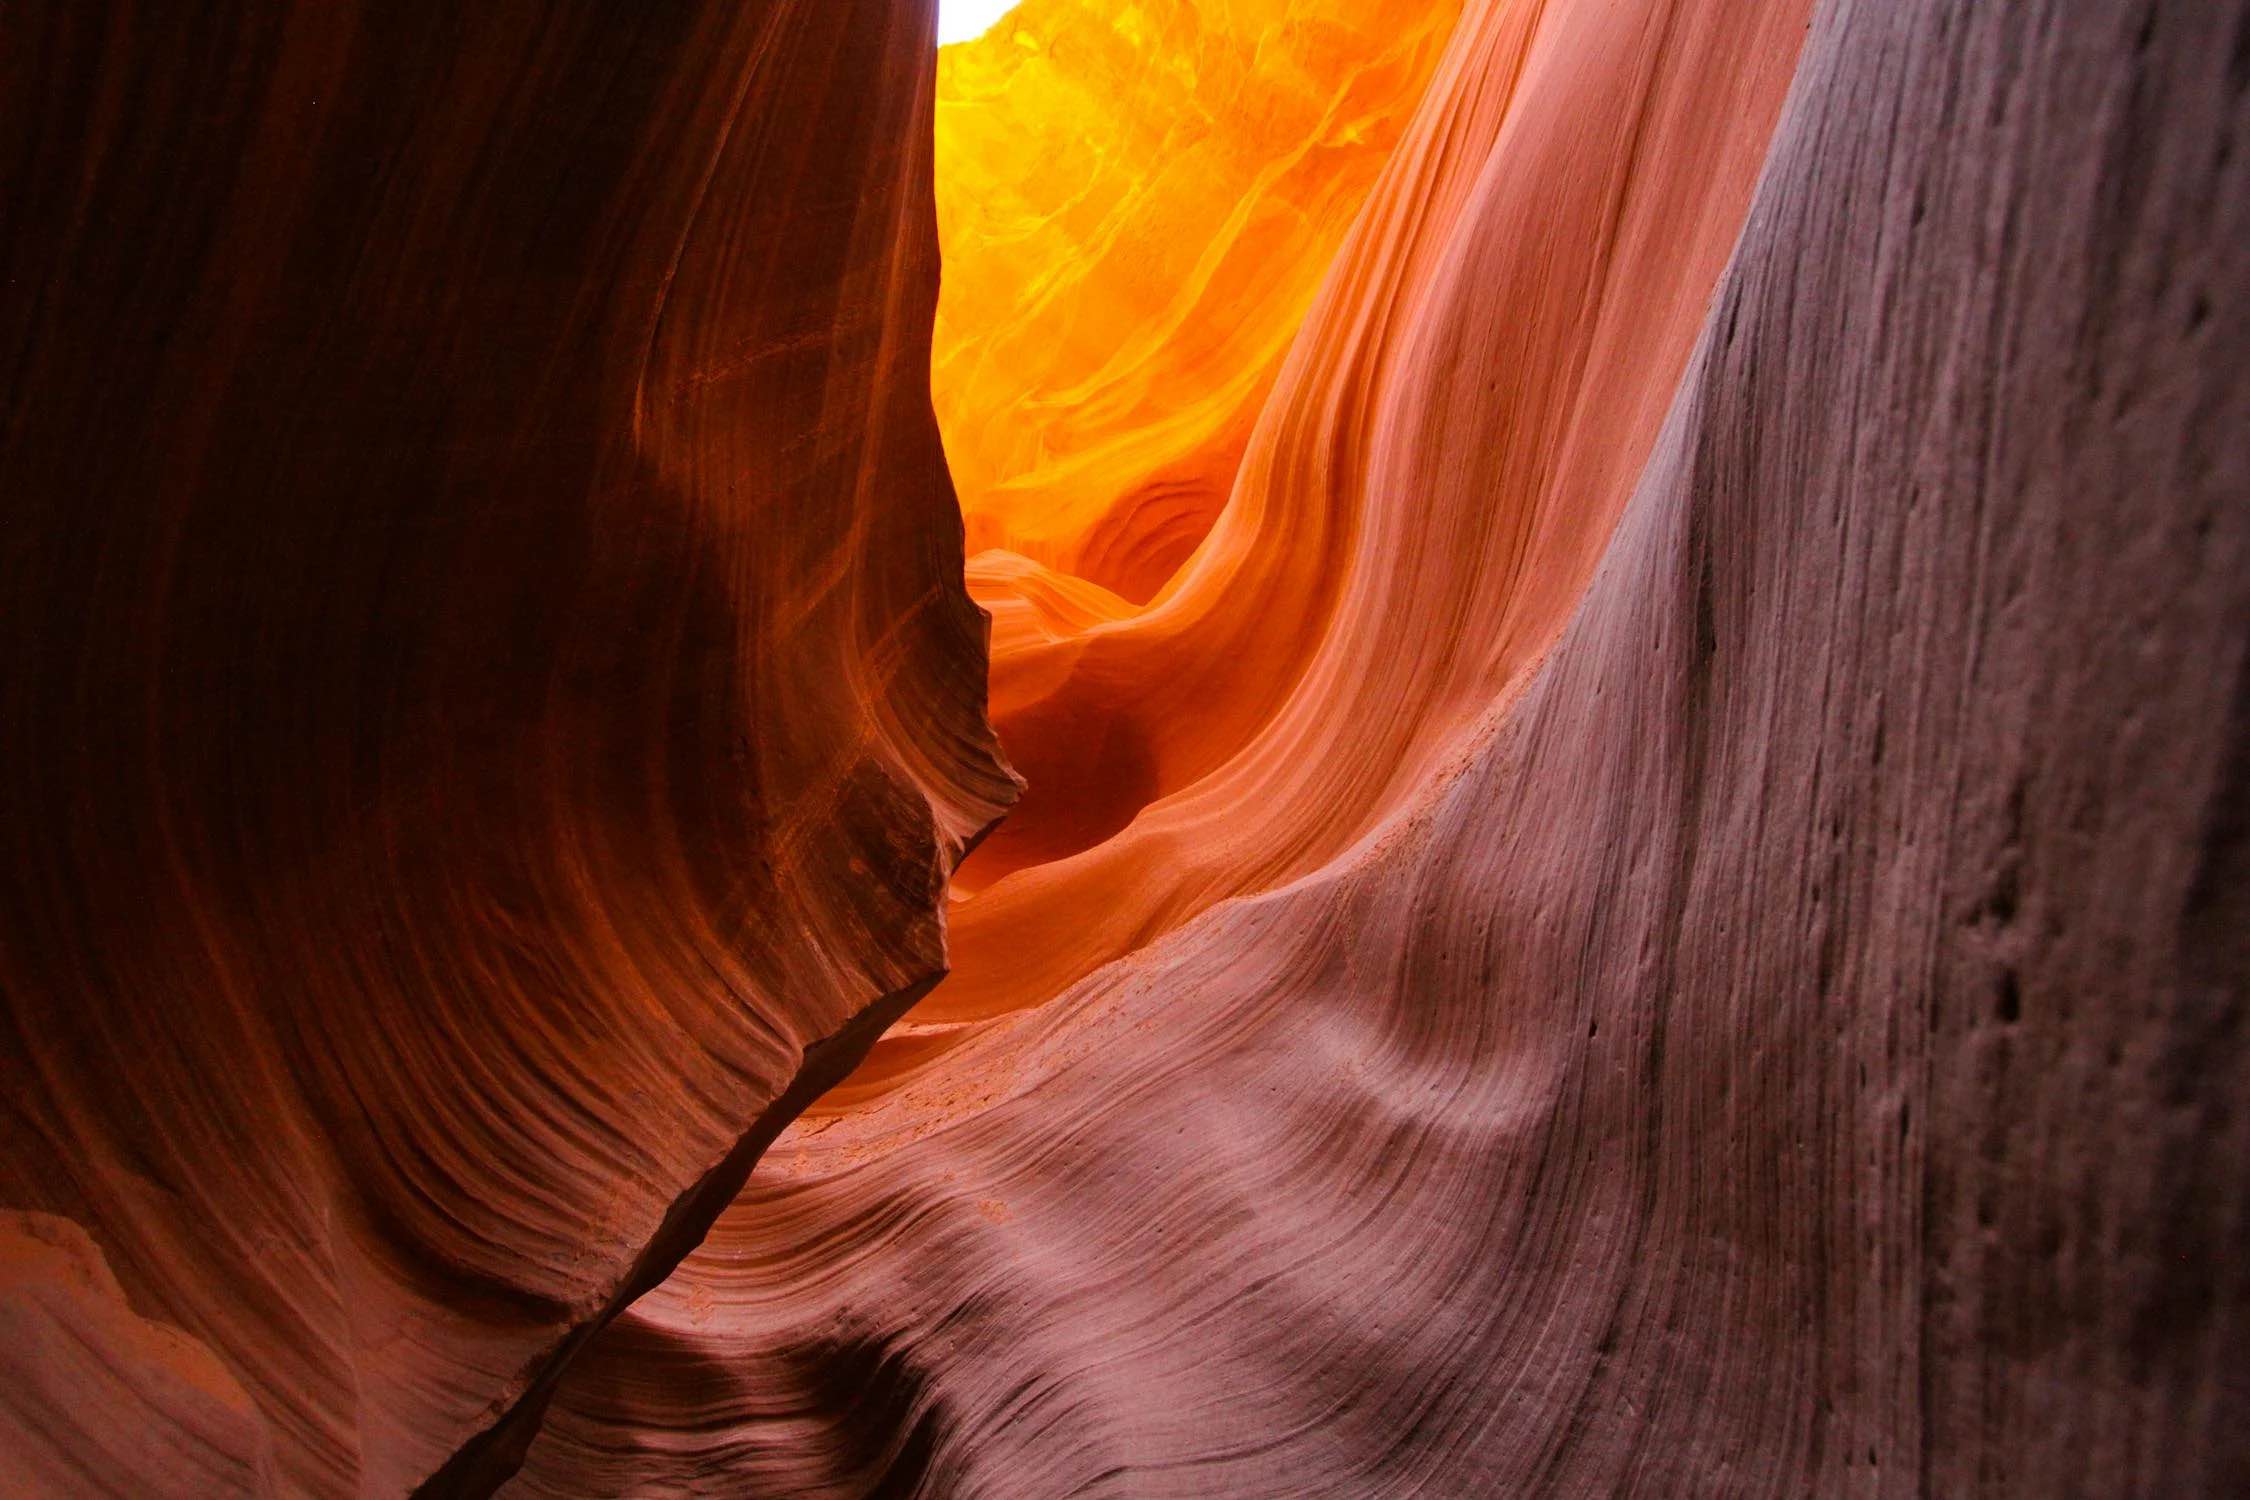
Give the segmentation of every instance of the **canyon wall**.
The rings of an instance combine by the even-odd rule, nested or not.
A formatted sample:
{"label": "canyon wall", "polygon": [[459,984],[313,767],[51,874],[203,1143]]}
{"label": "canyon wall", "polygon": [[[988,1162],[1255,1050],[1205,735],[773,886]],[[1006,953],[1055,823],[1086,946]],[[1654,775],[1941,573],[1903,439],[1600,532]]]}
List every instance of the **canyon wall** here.
{"label": "canyon wall", "polygon": [[[1084,201],[1047,203],[991,118],[956,135],[951,211],[1038,237],[1053,279],[1018,288],[964,263],[939,334],[936,91],[927,0],[760,0],[743,7],[32,4],[0,8],[0,633],[0,1489],[31,1495],[741,1495],[2235,1494],[2250,1490],[2250,1298],[2238,1249],[2250,1227],[2250,791],[2250,0],[1140,0],[1047,0],[939,67],[996,116],[1121,94],[1151,111],[1087,141]],[[932,369],[974,482],[972,563],[933,416]],[[1042,351],[1037,315],[1075,300],[1086,321]]]}
{"label": "canyon wall", "polygon": [[1282,886],[1324,866],[1396,811],[1495,696],[1515,690],[1560,629],[1647,455],[1742,217],[1793,67],[1810,0],[1632,0],[1592,7],[1484,0],[1465,9],[1433,85],[1325,282],[1251,438],[1226,512],[1154,605],[1120,618],[1052,568],[971,566],[971,589],[994,613],[991,713],[1030,787],[957,881],[952,977],[823,1108],[849,1108],[923,1069],[993,1019],[1037,1003],[1224,899]]}
{"label": "canyon wall", "polygon": [[[785,1140],[699,1252],[576,1365],[520,1482],[520,1493],[1333,1495],[1558,1493],[2233,1494],[2250,1485],[2250,1451],[2231,1406],[2245,1382],[2246,1089],[2245,622],[2250,620],[2250,458],[2239,439],[2250,382],[2250,5],[2110,1],[1831,0],[1821,7],[1748,220],[1677,386],[1650,395],[1663,425],[1615,528],[1517,518],[1524,608],[1570,615],[1549,651],[1529,631],[1446,752],[1413,762],[1367,838],[1282,888],[1228,902]],[[1467,291],[1395,308],[1380,282],[1339,274],[1330,298],[1374,297],[1361,316],[1311,322],[1293,364],[1339,357],[1335,325],[1413,376],[1402,462],[1458,471],[1463,492],[1505,498],[1519,426],[1478,434],[1522,364]],[[1492,290],[1516,221],[1497,209],[1433,218],[1435,282]],[[1423,658],[1509,639],[1421,638],[1357,664],[1396,698],[1337,697],[1341,712],[1420,714]],[[1366,407],[1301,406],[1286,375],[1263,424],[1326,423],[1332,451],[1378,444]],[[1420,489],[1378,494],[1354,530],[1473,524]],[[1273,814],[1319,823],[1331,806],[1277,759]],[[1536,70],[1441,77],[1432,110]],[[1600,52],[1550,51],[1556,73],[1592,88]],[[1156,882],[1197,852],[1185,836],[1147,851]],[[1553,6],[1515,58],[1575,33]],[[1717,9],[1675,6],[1665,56]],[[1497,168],[1477,207],[1528,189]],[[1394,231],[1379,189],[1360,238]]]}
{"label": "canyon wall", "polygon": [[984,623],[961,589],[961,534],[925,383],[938,273],[930,179],[930,16],[890,0],[779,0],[742,7],[34,4],[0,7],[0,494],[1,722],[0,1025],[0,1486],[12,1494],[392,1494],[487,1490],[514,1462],[563,1357],[693,1245],[779,1127],[943,971],[942,889],[953,861],[1014,792],[984,721]]}

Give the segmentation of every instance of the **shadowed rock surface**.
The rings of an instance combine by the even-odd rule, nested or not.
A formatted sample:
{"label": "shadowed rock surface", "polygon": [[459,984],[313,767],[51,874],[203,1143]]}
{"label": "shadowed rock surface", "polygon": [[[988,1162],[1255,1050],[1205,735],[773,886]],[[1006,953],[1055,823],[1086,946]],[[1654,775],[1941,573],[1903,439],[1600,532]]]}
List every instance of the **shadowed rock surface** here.
{"label": "shadowed rock surface", "polygon": [[[113,1292],[60,1294],[39,1256],[0,1304],[63,1330],[0,1348],[0,1488],[133,1493],[401,1494],[443,1470],[445,1491],[487,1489],[508,1467],[558,1357],[695,1243],[765,1142],[943,968],[942,886],[953,860],[1013,792],[985,727],[983,623],[961,590],[960,532],[925,383],[937,271],[929,172],[929,18],[922,6],[824,0],[732,6],[10,5],[0,12],[1,495],[0,829],[0,1203],[75,1224],[99,1250],[132,1314],[177,1330],[140,1339]],[[178,1409],[130,1358],[136,1343],[199,1348],[231,1385]],[[115,1410],[72,1340],[106,1340],[107,1378],[149,1398]]]}

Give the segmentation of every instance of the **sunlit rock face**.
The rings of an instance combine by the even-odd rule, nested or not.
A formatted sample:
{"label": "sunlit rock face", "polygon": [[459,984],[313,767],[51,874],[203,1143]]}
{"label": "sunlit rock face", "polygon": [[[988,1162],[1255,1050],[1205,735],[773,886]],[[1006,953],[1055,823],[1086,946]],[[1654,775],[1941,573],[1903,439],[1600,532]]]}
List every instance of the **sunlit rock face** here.
{"label": "sunlit rock face", "polygon": [[946,871],[1012,792],[983,720],[983,623],[962,592],[960,529],[926,395],[937,269],[929,167],[929,18],[921,6],[830,0],[817,5],[470,7],[10,5],[1,11],[0,359],[5,359],[0,704],[0,1205],[0,1452],[6,1494],[475,1493],[505,1473],[565,1352],[694,1243],[777,1129],[942,970]]}
{"label": "sunlit rock face", "polygon": [[946,274],[934,341],[933,393],[974,552],[1002,547],[1138,603],[1152,597],[1209,528],[1230,490],[1252,423],[1320,281],[1439,59],[1461,0],[1027,0],[976,41],[940,52],[936,141],[938,201]]}
{"label": "sunlit rock face", "polygon": [[[1222,906],[783,1143],[705,1246],[576,1365],[522,1480],[524,1494],[1243,1495],[2237,1493],[2250,1453],[2222,1394],[2244,1379],[2245,1058],[2244,621],[2250,614],[2250,462],[2230,426],[2250,385],[2250,238],[2240,6],[1841,0],[1822,7],[1730,269],[1701,284],[1695,245],[1724,261],[1791,60],[1802,18],[1742,4],[1582,7],[1478,4],[1295,352],[1222,530],[1191,573],[1261,583],[1260,524],[1330,516],[1305,497],[1352,496],[1294,580],[1326,603],[1321,646],[1283,691],[1325,704],[1330,737],[1277,743],[1231,817],[1301,828],[1292,885]],[[1164,827],[1092,900],[1004,929],[1023,968],[1129,905],[1144,924],[1239,824],[1213,815]],[[1356,759],[1368,733],[1408,748]]]}
{"label": "sunlit rock face", "polygon": [[1375,829],[1453,753],[1453,740],[1499,696],[1516,690],[1562,626],[1646,457],[1738,227],[1794,63],[1808,6],[1799,2],[1548,7],[1508,0],[1467,9],[1429,93],[1328,274],[1249,441],[1227,512],[1152,608],[1121,611],[1056,570],[984,557],[971,564],[971,586],[994,613],[992,715],[1030,785],[1022,802],[964,870],[953,920],[953,976],[828,1104],[844,1108],[922,1067],[991,1019],[1037,1003],[1226,898],[1277,887],[1319,869]]}

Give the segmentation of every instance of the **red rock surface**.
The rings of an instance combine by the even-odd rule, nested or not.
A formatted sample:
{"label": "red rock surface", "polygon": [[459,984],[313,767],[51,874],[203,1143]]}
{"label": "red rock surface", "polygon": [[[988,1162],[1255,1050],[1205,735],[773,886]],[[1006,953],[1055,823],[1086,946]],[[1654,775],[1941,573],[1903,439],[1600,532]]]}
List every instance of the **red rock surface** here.
{"label": "red rock surface", "polygon": [[[10,5],[0,12],[0,345],[5,371],[0,917],[0,1202],[92,1237],[124,1296],[43,1270],[8,1290],[5,1317],[56,1330],[0,1348],[0,1491],[82,1492],[214,1494],[266,1472],[291,1495],[481,1489],[505,1471],[560,1356],[692,1245],[778,1127],[942,969],[944,876],[1012,792],[983,721],[983,623],[962,592],[960,531],[925,384],[937,275],[929,170],[929,19],[922,6],[824,2],[741,6]],[[183,1407],[132,1354],[162,1343],[227,1372]]]}
{"label": "red rock surface", "polygon": [[[1622,521],[1556,543],[1593,572],[1560,642],[1415,774],[1372,836],[1282,890],[1225,905],[779,1148],[704,1247],[574,1368],[521,1492],[1062,1495],[2239,1493],[2250,1456],[2225,1394],[2244,1383],[2245,1086],[2244,631],[2250,612],[2250,460],[2237,438],[2250,342],[2242,7],[1844,1],[1823,8],[1745,233]],[[1508,433],[1478,433],[1477,374],[1519,369],[1507,342],[1469,337],[1490,301],[1464,293],[1389,335],[1423,359],[1411,449],[1507,495]],[[1515,240],[1469,213],[1441,248],[1459,266],[1505,264]],[[1440,636],[1358,662],[1399,704]],[[1310,755],[1270,766],[1282,806],[1316,824]],[[1526,527],[1524,570],[1549,567],[1548,542]]]}
{"label": "red rock surface", "polygon": [[[1014,791],[985,727],[982,646],[924,380],[935,296],[927,7],[899,0],[780,0],[744,7],[222,12],[209,30],[128,6],[0,10],[0,350],[4,350],[0,888],[0,1478],[26,1493],[484,1493],[528,1450],[511,1495],[2224,1495],[2247,1491],[2250,911],[2250,0],[1473,0],[1295,339],[1210,536],[1144,608],[1049,560],[987,559],[993,710],[1034,789],[945,902],[946,872]],[[956,972],[814,1118],[773,1136],[950,962]]]}
{"label": "red rock surface", "polygon": [[6,1472],[12,1494],[271,1493],[276,1481],[271,1436],[250,1396],[209,1350],[176,1330],[136,1316],[97,1247],[79,1225],[56,1216],[10,1210],[0,1214],[0,1342],[9,1352],[5,1397]]}

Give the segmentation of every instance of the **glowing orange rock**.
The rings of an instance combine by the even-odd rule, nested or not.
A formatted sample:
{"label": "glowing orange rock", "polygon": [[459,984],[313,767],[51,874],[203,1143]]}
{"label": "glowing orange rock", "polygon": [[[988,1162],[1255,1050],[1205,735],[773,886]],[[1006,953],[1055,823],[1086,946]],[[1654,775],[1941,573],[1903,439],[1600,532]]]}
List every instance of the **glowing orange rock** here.
{"label": "glowing orange rock", "polygon": [[1448,35],[1461,0],[1136,0],[1029,0],[979,40],[940,51],[936,139],[939,222],[947,267],[934,340],[933,392],[973,552],[992,546],[1013,550],[1138,602],[1150,598],[1207,530],[1229,491],[1249,429],[1336,249],[1415,105]]}
{"label": "glowing orange rock", "polygon": [[1325,281],[1246,450],[1228,508],[1180,574],[1146,610],[1080,591],[1075,613],[1007,596],[1067,592],[1047,571],[973,563],[971,589],[996,612],[992,715],[1030,785],[1017,808],[965,867],[952,916],[952,976],[822,1108],[845,1108],[996,1016],[1035,1003],[1219,901],[1315,871],[1373,828],[1453,753],[1453,740],[1519,682],[1561,628],[1647,455],[1732,242],[1791,74],[1809,0],[1757,5],[1642,0],[1596,8],[1489,0],[1467,11],[1429,94]]}
{"label": "glowing orange rock", "polygon": [[0,633],[0,1493],[460,1495],[491,1489],[548,1414],[517,1495],[1247,1496],[2247,1492],[2250,1191],[2249,457],[2235,419],[2250,388],[2250,0],[1829,0],[1784,111],[1805,0],[1475,0],[1262,406],[1223,517],[1152,601],[1130,597],[1192,529],[1132,487],[1045,515],[1091,539],[980,555],[1001,711],[1051,790],[963,883],[959,990],[905,1027],[850,1101],[751,1159],[945,963],[944,875],[1011,792],[983,717],[983,653],[924,381],[935,292],[926,0],[554,7],[200,6],[193,24],[37,0],[0,9],[7,220],[0,221]]}

